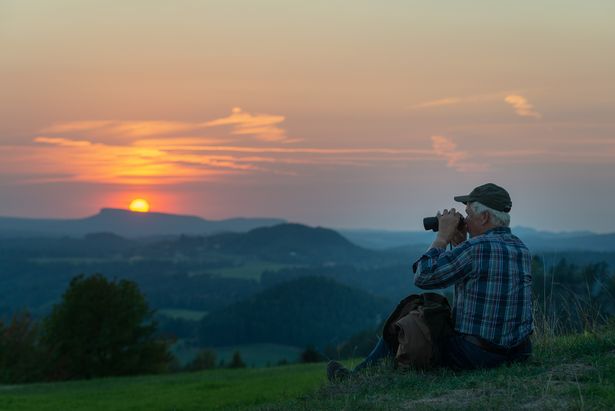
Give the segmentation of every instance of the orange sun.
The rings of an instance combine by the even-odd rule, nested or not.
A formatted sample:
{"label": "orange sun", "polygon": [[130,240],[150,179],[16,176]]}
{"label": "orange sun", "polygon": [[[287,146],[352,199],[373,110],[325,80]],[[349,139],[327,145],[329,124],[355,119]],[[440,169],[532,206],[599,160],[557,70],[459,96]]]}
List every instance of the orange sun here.
{"label": "orange sun", "polygon": [[150,206],[148,202],[144,199],[140,198],[136,199],[135,199],[129,204],[129,209],[134,212],[140,212],[145,213],[149,212],[150,208]]}

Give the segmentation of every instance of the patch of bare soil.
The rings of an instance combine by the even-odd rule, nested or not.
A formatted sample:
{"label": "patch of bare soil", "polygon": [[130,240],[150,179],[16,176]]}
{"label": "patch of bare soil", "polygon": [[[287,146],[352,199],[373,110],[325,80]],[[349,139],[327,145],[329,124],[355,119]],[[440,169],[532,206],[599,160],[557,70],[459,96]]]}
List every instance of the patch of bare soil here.
{"label": "patch of bare soil", "polygon": [[529,410],[561,410],[569,408],[569,404],[565,399],[552,397],[543,397],[526,403],[520,406],[520,409]]}
{"label": "patch of bare soil", "polygon": [[435,397],[425,398],[409,401],[402,405],[402,409],[415,409],[417,405],[424,405],[436,408],[460,408],[469,407],[479,399],[481,400],[493,396],[501,396],[506,395],[504,390],[500,389],[454,389],[456,390],[451,390],[442,395]]}
{"label": "patch of bare soil", "polygon": [[552,368],[548,371],[550,379],[554,380],[567,381],[577,381],[581,377],[596,371],[595,367],[587,364],[581,363],[571,363],[567,364],[563,364],[556,366]]}

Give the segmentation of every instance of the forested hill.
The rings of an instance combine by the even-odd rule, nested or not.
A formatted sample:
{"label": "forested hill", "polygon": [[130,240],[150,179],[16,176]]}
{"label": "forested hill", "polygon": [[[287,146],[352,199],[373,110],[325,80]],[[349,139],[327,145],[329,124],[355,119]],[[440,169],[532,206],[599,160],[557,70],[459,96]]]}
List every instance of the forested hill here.
{"label": "forested hill", "polygon": [[270,261],[324,263],[331,261],[337,262],[362,260],[376,254],[372,251],[362,248],[352,243],[334,230],[318,227],[314,228],[299,224],[280,224],[270,227],[257,228],[245,233],[229,233],[216,235],[208,237],[205,242],[207,248],[228,254],[256,256]]}
{"label": "forested hill", "polygon": [[332,280],[319,277],[303,277],[266,290],[250,298],[213,312],[202,320],[200,331],[201,344],[216,346],[235,344],[272,342],[298,346],[336,344],[344,341],[359,330],[374,329],[384,318],[391,306],[389,301],[374,296],[364,291],[339,284]]}

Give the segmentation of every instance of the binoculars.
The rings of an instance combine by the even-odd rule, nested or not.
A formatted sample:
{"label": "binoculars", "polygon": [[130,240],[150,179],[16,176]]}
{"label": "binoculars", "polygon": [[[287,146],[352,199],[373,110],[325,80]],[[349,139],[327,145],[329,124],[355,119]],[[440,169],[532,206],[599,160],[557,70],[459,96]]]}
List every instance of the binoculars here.
{"label": "binoculars", "polygon": [[[439,222],[437,217],[427,217],[423,219],[424,230],[431,230],[435,232],[439,231]],[[465,225],[465,220],[463,216],[461,216],[460,219],[459,223],[457,228],[460,229]]]}

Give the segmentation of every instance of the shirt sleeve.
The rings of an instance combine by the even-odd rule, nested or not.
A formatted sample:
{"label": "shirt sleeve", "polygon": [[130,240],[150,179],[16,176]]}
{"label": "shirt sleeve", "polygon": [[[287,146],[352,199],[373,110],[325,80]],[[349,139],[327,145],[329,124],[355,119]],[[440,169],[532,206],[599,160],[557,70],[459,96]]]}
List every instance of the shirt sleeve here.
{"label": "shirt sleeve", "polygon": [[414,282],[417,287],[424,289],[435,289],[448,287],[463,278],[472,271],[472,267],[471,244],[467,241],[462,244],[449,251],[441,248],[431,248],[413,263]]}

